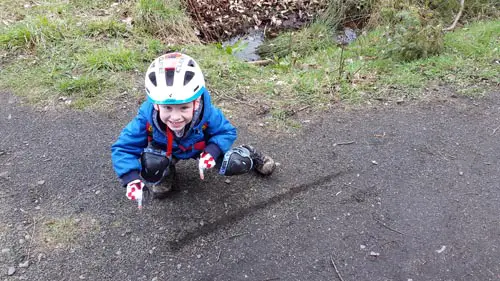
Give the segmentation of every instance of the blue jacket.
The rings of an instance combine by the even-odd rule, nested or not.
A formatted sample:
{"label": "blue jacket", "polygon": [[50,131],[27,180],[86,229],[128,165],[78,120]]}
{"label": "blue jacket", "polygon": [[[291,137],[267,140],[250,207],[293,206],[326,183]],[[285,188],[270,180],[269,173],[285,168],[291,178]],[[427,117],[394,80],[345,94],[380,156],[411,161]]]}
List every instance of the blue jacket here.
{"label": "blue jacket", "polygon": [[[209,91],[205,90],[203,94],[203,111],[198,123],[193,126],[182,138],[174,137],[172,144],[172,156],[179,159],[197,158],[203,150],[208,152],[216,159],[230,149],[237,137],[237,130],[224,116],[220,110],[211,104]],[[138,179],[141,169],[140,157],[144,149],[148,144],[147,124],[149,123],[153,129],[152,135],[153,143],[161,148],[166,150],[167,144],[167,136],[163,130],[157,126],[158,122],[153,121],[153,116],[156,116],[153,104],[149,101],[145,101],[141,106],[136,116],[122,131],[118,139],[111,147],[113,167],[115,171],[122,181],[124,185],[133,180]],[[198,145],[203,142],[205,142],[205,148]]]}

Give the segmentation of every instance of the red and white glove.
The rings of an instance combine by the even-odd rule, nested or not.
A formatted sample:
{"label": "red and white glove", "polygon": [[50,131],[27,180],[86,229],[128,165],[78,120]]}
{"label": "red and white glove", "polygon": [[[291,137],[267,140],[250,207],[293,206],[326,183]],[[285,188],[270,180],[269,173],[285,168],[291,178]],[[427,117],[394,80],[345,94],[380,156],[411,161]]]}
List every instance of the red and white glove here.
{"label": "red and white glove", "polygon": [[215,160],[214,159],[210,154],[206,152],[202,152],[200,155],[199,163],[199,167],[200,177],[203,181],[204,177],[204,170],[207,169],[213,168],[216,164]]}
{"label": "red and white glove", "polygon": [[126,195],[128,199],[137,201],[139,209],[143,208],[142,207],[143,191],[145,184],[139,179],[132,181],[127,184],[127,188]]}

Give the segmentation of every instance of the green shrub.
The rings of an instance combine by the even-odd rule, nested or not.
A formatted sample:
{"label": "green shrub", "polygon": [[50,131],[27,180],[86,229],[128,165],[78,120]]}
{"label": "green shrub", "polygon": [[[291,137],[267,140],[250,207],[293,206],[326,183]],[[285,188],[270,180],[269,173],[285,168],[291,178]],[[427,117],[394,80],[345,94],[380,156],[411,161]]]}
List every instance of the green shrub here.
{"label": "green shrub", "polygon": [[411,6],[396,13],[391,21],[396,23],[392,26],[388,27],[388,31],[384,35],[387,41],[386,42],[387,55],[397,60],[408,61],[424,58],[439,54],[443,49],[443,37],[442,26],[433,19],[431,12],[413,6]]}
{"label": "green shrub", "polygon": [[357,27],[361,28],[369,19],[375,6],[380,0],[329,0],[326,9],[320,14],[316,20],[316,22],[325,24],[334,29],[338,28],[342,24],[348,25],[351,27]]}

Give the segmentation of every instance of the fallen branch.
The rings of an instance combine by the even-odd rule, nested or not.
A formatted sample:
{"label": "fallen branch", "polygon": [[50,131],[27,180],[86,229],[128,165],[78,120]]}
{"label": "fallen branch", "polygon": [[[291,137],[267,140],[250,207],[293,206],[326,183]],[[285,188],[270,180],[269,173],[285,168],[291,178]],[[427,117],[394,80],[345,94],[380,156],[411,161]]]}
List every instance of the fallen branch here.
{"label": "fallen branch", "polygon": [[272,63],[273,61],[269,59],[264,59],[266,60],[249,61],[248,63],[254,65],[261,66],[265,66]]}
{"label": "fallen branch", "polygon": [[333,266],[335,270],[337,275],[341,281],[345,281],[344,280],[341,275],[332,257],[330,255],[330,259]]}
{"label": "fallen branch", "polygon": [[460,0],[460,9],[453,23],[450,27],[442,29],[444,30],[442,31],[452,31],[455,27],[458,22],[458,21],[462,15],[464,8],[464,1],[466,0]]}

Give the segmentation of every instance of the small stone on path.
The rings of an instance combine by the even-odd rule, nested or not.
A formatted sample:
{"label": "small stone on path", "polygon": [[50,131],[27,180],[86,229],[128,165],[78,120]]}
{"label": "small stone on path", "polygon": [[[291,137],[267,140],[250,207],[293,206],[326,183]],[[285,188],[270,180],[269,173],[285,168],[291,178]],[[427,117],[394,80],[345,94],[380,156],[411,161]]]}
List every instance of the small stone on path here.
{"label": "small stone on path", "polygon": [[15,267],[9,267],[8,270],[8,276],[12,276],[16,271]]}
{"label": "small stone on path", "polygon": [[3,171],[5,172],[0,172],[0,178],[7,179],[8,179],[8,175],[10,173],[7,171]]}
{"label": "small stone on path", "polygon": [[29,267],[29,260],[27,260],[24,262],[19,264],[20,269],[21,268],[25,268]]}

